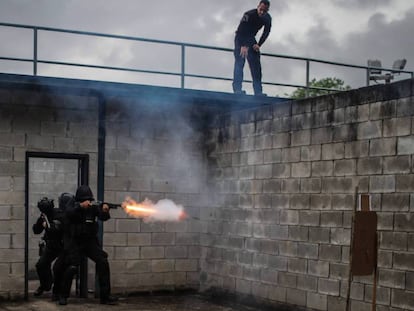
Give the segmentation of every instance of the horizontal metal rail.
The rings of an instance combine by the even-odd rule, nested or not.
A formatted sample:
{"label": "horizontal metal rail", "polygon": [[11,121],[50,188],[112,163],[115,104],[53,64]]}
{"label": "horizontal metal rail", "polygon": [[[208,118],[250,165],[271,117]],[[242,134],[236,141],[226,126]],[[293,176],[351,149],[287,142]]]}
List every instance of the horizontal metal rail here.
{"label": "horizontal metal rail", "polygon": [[[24,25],[9,23],[0,23],[0,26],[16,28],[29,29],[33,31],[33,58],[28,58],[8,57],[0,56],[0,60],[33,63],[33,75],[37,76],[38,64],[44,64],[98,69],[111,70],[170,76],[179,76],[181,79],[181,88],[185,88],[185,77],[228,81],[232,81],[232,78],[221,77],[186,73],[185,68],[185,56],[186,48],[195,48],[220,51],[233,53],[233,49],[220,47],[196,44],[146,38],[82,31],[55,28],[38,26]],[[37,37],[39,31],[54,32],[115,39],[144,42],[151,43],[177,46],[181,48],[181,68],[180,72],[174,72],[121,67],[100,65],[86,64],[38,59],[38,42]],[[390,68],[382,68],[357,65],[304,57],[279,54],[262,53],[261,55],[266,57],[286,59],[301,61],[305,62],[306,68],[306,85],[295,84],[279,83],[264,81],[263,84],[267,85],[300,88],[308,90],[313,89],[331,91],[338,91],[329,88],[315,87],[310,86],[310,63],[317,63],[343,67],[366,70],[367,78],[367,85],[369,85],[369,70],[380,70],[395,73],[402,73],[411,75],[414,79],[414,71],[398,70]],[[250,80],[244,80],[244,82],[253,82]]]}

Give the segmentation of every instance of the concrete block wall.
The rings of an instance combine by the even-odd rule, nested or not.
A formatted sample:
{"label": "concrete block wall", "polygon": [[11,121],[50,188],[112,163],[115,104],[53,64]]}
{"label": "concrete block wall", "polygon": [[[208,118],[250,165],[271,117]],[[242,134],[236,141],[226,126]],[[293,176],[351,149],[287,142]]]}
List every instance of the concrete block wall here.
{"label": "concrete block wall", "polygon": [[[200,230],[203,226],[200,220],[200,209],[207,204],[208,198],[201,193],[205,183],[206,173],[202,125],[206,113],[204,109],[171,100],[156,102],[140,101],[135,98],[102,95],[106,102],[106,128],[104,197],[105,201],[121,203],[128,195],[137,201],[147,198],[155,202],[164,197],[184,206],[188,219],[181,222],[146,222],[129,216],[121,209],[111,211],[112,219],[104,223],[104,249],[109,255],[113,292],[131,292],[145,290],[188,288],[197,289],[199,284]],[[0,298],[22,297],[24,293],[25,155],[27,151],[89,154],[89,185],[97,196],[98,127],[99,100],[96,94],[72,95],[79,93],[76,88],[56,88],[52,86],[39,89],[33,88],[10,88],[6,85],[0,88],[0,244]],[[41,177],[49,176],[58,164],[48,160],[47,167],[41,160],[33,162],[33,171],[30,187],[35,203],[42,196],[53,197],[57,203],[57,195],[64,191],[75,191],[73,187],[69,189],[56,179],[59,173],[49,180]],[[37,243],[30,239],[29,272],[35,276],[33,265],[37,258]],[[93,265],[89,265],[89,286],[93,289]],[[34,204],[31,208],[32,220],[29,224],[30,229],[35,218]]]}
{"label": "concrete block wall", "polygon": [[[43,92],[33,89],[14,89],[1,85],[0,90],[0,271],[0,297],[5,298],[23,297],[24,291],[24,255],[25,239],[24,235],[25,221],[25,161],[26,151],[66,153],[88,153],[90,157],[90,176],[96,176],[97,130],[97,102],[95,97],[60,95],[49,91]],[[31,198],[35,203],[40,197],[47,196],[53,198],[57,203],[57,195],[64,191],[71,191],[67,187],[67,179],[61,174],[62,168],[59,163],[48,162],[47,168],[41,160],[32,162],[32,175],[30,188],[32,192]],[[33,265],[37,255],[37,243],[30,239],[30,250],[29,259],[31,263],[30,267],[34,272]],[[31,206],[31,220],[38,217],[37,208]],[[96,190],[96,179],[91,178],[91,186]]]}
{"label": "concrete block wall", "polygon": [[182,289],[199,289],[200,226],[200,210],[207,205],[202,193],[206,183],[206,170],[204,148],[204,133],[197,129],[203,121],[203,109],[175,100],[145,102],[137,97],[113,98],[107,102],[107,130],[105,154],[105,199],[111,202],[123,202],[128,196],[140,203],[147,198],[154,202],[165,198],[183,206],[188,216],[187,220],[175,222],[148,222],[142,219],[129,216],[121,209],[112,212],[114,218],[105,224],[104,240],[105,248],[110,256],[113,273],[112,286],[116,292],[131,292],[147,290]]}
{"label": "concrete block wall", "polygon": [[[412,245],[414,233],[414,173],[413,80],[409,80],[387,86],[379,86],[306,100],[287,102],[218,115],[209,135],[209,161],[215,200],[208,221],[209,230],[201,235],[202,256],[201,261],[201,285],[203,289],[216,288],[241,295],[251,296],[262,302],[280,303],[318,310],[345,310],[348,285],[349,250],[356,186],[360,193],[370,193],[372,200],[372,208],[378,213],[379,261],[377,310],[414,310],[414,249]],[[351,310],[371,310],[373,276],[353,278],[351,289]]]}

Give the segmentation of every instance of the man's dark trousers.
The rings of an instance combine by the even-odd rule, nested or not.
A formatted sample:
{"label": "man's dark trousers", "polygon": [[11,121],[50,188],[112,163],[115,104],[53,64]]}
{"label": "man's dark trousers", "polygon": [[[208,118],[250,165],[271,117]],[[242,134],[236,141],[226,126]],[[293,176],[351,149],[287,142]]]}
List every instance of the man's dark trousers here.
{"label": "man's dark trousers", "polygon": [[[247,59],[252,77],[253,83],[254,94],[257,95],[262,94],[262,75],[260,57],[260,52],[255,51],[252,47],[249,47]],[[245,58],[240,56],[241,45],[236,36],[235,42],[235,46],[234,53],[235,61],[233,79],[233,91],[236,93],[241,92],[242,88],[243,74],[243,70],[245,62]]]}

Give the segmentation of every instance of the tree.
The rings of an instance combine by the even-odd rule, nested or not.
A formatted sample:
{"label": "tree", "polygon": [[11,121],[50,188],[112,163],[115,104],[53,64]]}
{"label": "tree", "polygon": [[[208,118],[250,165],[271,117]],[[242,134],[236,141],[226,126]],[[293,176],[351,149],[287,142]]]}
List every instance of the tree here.
{"label": "tree", "polygon": [[328,94],[334,91],[344,91],[352,88],[348,85],[344,86],[345,82],[343,80],[333,77],[335,78],[324,78],[320,80],[312,79],[309,84],[310,89],[306,90],[306,88],[299,88],[295,90],[292,94],[284,94],[293,99],[299,99],[309,97],[314,97]]}

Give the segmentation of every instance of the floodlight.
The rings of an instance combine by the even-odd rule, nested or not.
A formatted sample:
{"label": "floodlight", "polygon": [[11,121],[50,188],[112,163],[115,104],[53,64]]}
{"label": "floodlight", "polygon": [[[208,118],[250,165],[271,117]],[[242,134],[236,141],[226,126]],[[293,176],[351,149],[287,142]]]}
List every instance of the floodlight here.
{"label": "floodlight", "polygon": [[395,61],[394,62],[392,68],[398,70],[403,70],[406,64],[407,60],[405,59],[399,59]]}

